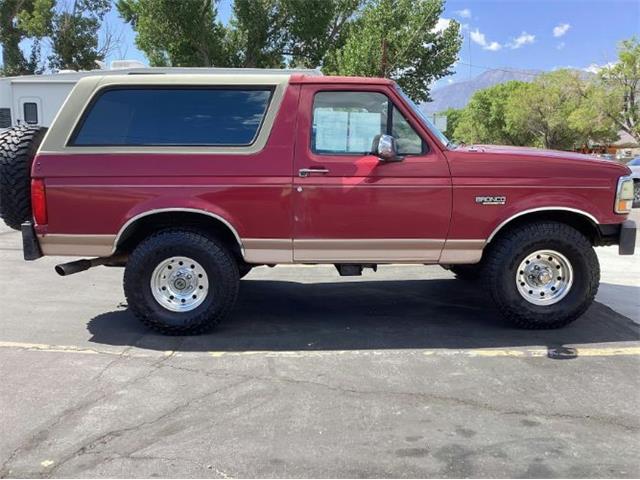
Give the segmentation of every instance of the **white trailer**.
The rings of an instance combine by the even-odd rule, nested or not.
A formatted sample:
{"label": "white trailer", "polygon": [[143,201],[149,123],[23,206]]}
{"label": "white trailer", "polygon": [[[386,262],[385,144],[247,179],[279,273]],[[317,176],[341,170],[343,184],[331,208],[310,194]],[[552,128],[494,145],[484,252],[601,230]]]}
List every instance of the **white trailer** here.
{"label": "white trailer", "polygon": [[294,70],[213,68],[156,68],[146,67],[138,61],[112,61],[110,69],[77,72],[73,71],[63,71],[53,74],[35,75],[12,77],[0,77],[0,130],[21,124],[28,124],[49,127],[53,121],[57,113],[75,84],[80,78],[97,75],[150,74],[180,73],[205,74],[226,74],[289,73],[321,74],[316,70]]}

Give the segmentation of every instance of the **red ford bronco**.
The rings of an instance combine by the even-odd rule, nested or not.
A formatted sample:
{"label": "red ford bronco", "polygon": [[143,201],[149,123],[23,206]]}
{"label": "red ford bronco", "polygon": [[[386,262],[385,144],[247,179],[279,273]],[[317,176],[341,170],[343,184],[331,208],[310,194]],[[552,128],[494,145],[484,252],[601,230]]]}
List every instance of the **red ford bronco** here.
{"label": "red ford bronco", "polygon": [[617,244],[621,255],[634,253],[636,225],[627,219],[634,198],[629,168],[614,162],[572,153],[487,145],[457,146],[447,140],[392,81],[383,79],[328,77],[296,73],[263,75],[138,75],[93,77],[80,79],[48,131],[23,125],[0,134],[0,201],[2,217],[9,226],[22,229],[25,260],[35,260],[43,255],[93,257],[56,266],[58,273],[65,276],[99,265],[124,266],[124,288],[130,310],[149,327],[168,334],[191,334],[206,331],[228,315],[235,302],[240,279],[256,265],[295,264],[335,264],[339,275],[358,275],[367,267],[390,263],[439,264],[465,279],[477,278],[486,285],[500,311],[518,327],[549,328],[564,326],[585,312],[595,297],[599,281],[599,265],[593,246]]}

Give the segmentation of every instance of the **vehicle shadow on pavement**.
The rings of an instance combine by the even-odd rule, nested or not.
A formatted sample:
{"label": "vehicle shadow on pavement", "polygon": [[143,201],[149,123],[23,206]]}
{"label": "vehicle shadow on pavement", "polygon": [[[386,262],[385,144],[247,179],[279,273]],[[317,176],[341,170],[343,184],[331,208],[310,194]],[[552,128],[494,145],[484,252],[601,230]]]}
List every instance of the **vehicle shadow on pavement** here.
{"label": "vehicle shadow on pavement", "polygon": [[640,338],[640,327],[629,319],[596,302],[585,315],[569,326],[559,330],[529,331],[516,329],[504,321],[481,285],[452,280],[366,281],[346,281],[327,283],[301,283],[285,281],[243,280],[237,305],[231,317],[212,332],[206,335],[185,337],[180,341],[148,331],[127,309],[98,315],[87,324],[92,337],[89,341],[100,344],[133,346],[155,350],[172,350],[177,347],[181,351],[247,351],[401,349],[446,348],[450,349],[545,346],[553,350],[569,344],[591,344],[635,341]]}

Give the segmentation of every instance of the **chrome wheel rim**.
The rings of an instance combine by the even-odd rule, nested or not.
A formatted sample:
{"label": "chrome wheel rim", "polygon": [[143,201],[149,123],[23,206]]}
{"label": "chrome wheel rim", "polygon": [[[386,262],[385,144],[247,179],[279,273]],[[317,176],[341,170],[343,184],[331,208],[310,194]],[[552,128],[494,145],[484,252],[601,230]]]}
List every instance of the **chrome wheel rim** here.
{"label": "chrome wheel rim", "polygon": [[152,293],[156,301],[162,306],[168,310],[176,312],[187,312],[193,310],[203,303],[208,294],[209,284],[207,273],[199,263],[189,257],[177,256],[168,258],[157,265],[152,274],[150,284]]}
{"label": "chrome wheel rim", "polygon": [[565,256],[555,250],[538,250],[526,256],[520,264],[516,273],[516,283],[518,291],[525,300],[536,305],[551,305],[558,302],[567,295],[571,288],[573,281],[573,270],[571,264]]}

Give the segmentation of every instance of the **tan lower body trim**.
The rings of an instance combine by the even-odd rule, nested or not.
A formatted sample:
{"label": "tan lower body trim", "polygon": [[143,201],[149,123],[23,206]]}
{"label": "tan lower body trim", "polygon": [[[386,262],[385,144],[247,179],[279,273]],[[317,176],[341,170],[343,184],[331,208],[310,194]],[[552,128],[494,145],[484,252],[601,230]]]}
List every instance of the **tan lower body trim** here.
{"label": "tan lower body trim", "polygon": [[443,239],[302,239],[293,241],[294,251],[294,258],[296,262],[356,263],[360,262],[381,263],[436,263],[445,242]]}
{"label": "tan lower body trim", "polygon": [[[245,262],[259,264],[277,264],[314,262],[321,263],[431,263],[454,264],[477,263],[481,258],[485,240],[456,240],[432,239],[302,239],[298,240],[286,239],[242,239]],[[116,235],[88,235],[49,234],[38,236],[43,255],[58,256],[75,256],[102,257],[111,255]]]}
{"label": "tan lower body trim", "polygon": [[38,235],[39,244],[44,255],[57,256],[77,256],[101,257],[111,255],[116,235],[80,235],[58,234],[48,234],[46,235]]}
{"label": "tan lower body trim", "polygon": [[293,263],[293,243],[292,239],[243,239],[242,242],[244,250],[244,260],[249,263],[264,264]]}
{"label": "tan lower body trim", "polygon": [[485,245],[486,241],[480,239],[472,240],[462,239],[464,240],[450,239],[446,241],[446,242],[438,263],[445,264],[471,264],[479,262],[482,256],[483,249]]}

